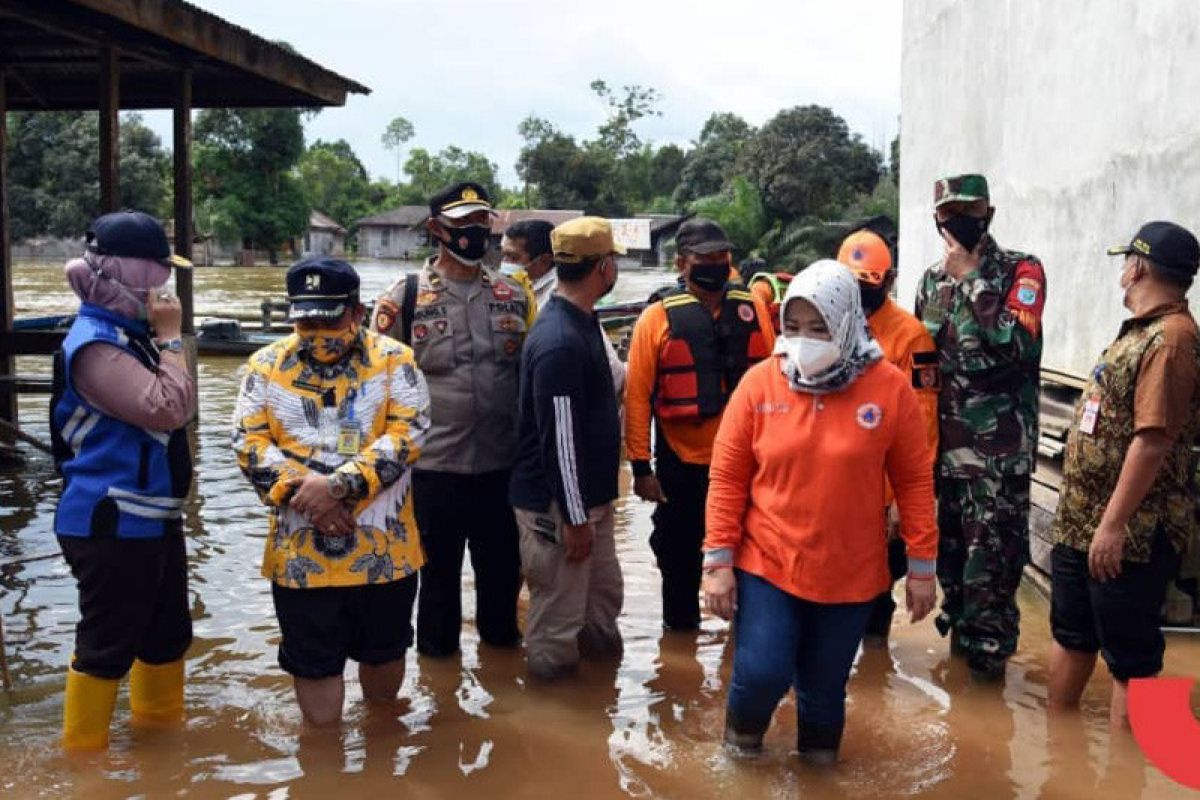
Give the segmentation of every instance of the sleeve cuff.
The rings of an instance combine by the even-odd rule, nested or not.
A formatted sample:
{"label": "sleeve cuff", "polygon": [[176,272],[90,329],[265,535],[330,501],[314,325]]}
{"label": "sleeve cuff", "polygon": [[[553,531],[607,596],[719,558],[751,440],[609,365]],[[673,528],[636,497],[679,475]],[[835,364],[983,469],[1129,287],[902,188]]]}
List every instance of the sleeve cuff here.
{"label": "sleeve cuff", "polygon": [[933,575],[936,571],[936,561],[932,559],[920,559],[909,557],[907,561],[909,574],[918,575]]}
{"label": "sleeve cuff", "polygon": [[734,562],[734,554],[732,548],[714,548],[716,549],[705,550],[703,558],[703,568],[718,567],[732,567]]}
{"label": "sleeve cuff", "polygon": [[653,471],[649,460],[633,460],[630,462],[634,478],[649,476],[653,474]]}

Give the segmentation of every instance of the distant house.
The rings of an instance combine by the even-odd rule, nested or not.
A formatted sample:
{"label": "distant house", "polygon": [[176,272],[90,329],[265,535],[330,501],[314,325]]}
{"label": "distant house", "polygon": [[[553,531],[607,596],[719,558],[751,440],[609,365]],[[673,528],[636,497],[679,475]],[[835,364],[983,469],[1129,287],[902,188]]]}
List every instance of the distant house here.
{"label": "distant house", "polygon": [[639,257],[644,265],[652,265],[665,266],[671,261],[674,254],[672,243],[679,227],[690,215],[652,214],[635,214],[636,218],[650,219],[650,239],[651,245],[649,251],[634,251],[629,255]]}
{"label": "distant house", "polygon": [[428,238],[423,224],[428,215],[428,206],[402,206],[391,211],[359,219],[356,224],[359,256],[369,258],[391,258],[400,259],[409,258],[418,249],[428,246]]}
{"label": "distant house", "polygon": [[500,262],[499,248],[504,233],[509,227],[518,222],[532,219],[543,220],[557,226],[567,221],[583,216],[584,211],[578,210],[518,209],[498,210],[492,222],[491,229],[489,254],[486,258],[486,262],[494,266]]}
{"label": "distant house", "polygon": [[329,217],[317,210],[312,210],[310,214],[309,223],[303,239],[302,257],[326,255],[345,256],[346,229]]}

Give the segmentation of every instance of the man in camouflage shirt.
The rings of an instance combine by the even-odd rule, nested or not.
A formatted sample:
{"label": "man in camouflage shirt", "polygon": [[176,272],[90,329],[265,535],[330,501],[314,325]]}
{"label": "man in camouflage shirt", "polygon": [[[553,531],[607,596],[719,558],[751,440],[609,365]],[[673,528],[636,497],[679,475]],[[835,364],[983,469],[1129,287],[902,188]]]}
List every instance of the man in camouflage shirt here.
{"label": "man in camouflage shirt", "polygon": [[917,292],[916,312],[938,346],[942,388],[939,397],[939,446],[937,469],[940,532],[938,574],[945,598],[936,624],[943,635],[951,633],[952,651],[965,653],[976,677],[1002,678],[1006,660],[1015,650],[1020,619],[1014,596],[1028,555],[1029,489],[1038,429],[1038,381],[1042,347],[1041,318],[1046,292],[1044,269],[1037,257],[1000,248],[987,231],[994,213],[984,175],[966,174],[941,179],[935,183],[935,223],[946,245],[945,256],[928,269]]}
{"label": "man in camouflage shirt", "polygon": [[1192,234],[1171,222],[1150,222],[1143,226],[1128,246],[1111,249],[1109,254],[1126,254],[1120,281],[1126,306],[1134,315],[1122,324],[1118,337],[1104,352],[1080,398],[1068,439],[1062,487],[1054,527],[1051,672],[1048,701],[1052,710],[1076,709],[1101,651],[1114,680],[1109,719],[1117,726],[1127,726],[1126,683],[1131,678],[1152,677],[1162,671],[1165,642],[1158,623],[1167,588],[1198,529],[1193,479],[1198,460],[1193,448],[1200,430],[1200,336],[1185,297],[1200,264],[1200,244]]}

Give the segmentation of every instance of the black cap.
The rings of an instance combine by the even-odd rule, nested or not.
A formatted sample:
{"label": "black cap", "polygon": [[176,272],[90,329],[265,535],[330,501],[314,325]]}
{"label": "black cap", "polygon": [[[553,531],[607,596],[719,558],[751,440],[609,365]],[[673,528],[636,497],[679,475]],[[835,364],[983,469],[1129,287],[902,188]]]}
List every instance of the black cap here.
{"label": "black cap", "polygon": [[289,319],[338,319],[357,300],[360,282],[357,272],[345,261],[327,257],[315,257],[300,261],[289,268],[286,277],[288,299],[291,304]]}
{"label": "black cap", "polygon": [[705,254],[726,250],[732,250],[733,246],[722,227],[711,219],[700,217],[694,217],[684,222],[679,228],[675,238],[677,252],[681,254],[686,252]]}
{"label": "black cap", "polygon": [[491,211],[492,207],[487,190],[479,183],[467,181],[451,184],[438,191],[430,200],[429,208],[431,216],[443,215],[456,219],[481,210]]}
{"label": "black cap", "polygon": [[100,255],[149,259],[158,261],[167,266],[187,268],[192,266],[191,262],[181,257],[173,256],[162,224],[154,217],[141,211],[124,210],[102,215],[92,222],[86,233],[86,247],[88,251]]}
{"label": "black cap", "polygon": [[1112,247],[1107,251],[1109,255],[1126,254],[1136,254],[1145,257],[1163,269],[1187,277],[1195,276],[1200,265],[1200,244],[1192,233],[1178,224],[1166,221],[1153,221],[1145,224],[1140,228],[1128,245]]}

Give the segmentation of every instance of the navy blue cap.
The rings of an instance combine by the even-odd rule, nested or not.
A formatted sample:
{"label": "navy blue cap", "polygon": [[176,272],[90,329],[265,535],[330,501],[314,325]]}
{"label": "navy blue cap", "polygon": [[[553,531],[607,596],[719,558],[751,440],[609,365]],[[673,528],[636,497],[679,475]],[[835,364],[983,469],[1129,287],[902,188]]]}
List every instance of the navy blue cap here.
{"label": "navy blue cap", "polygon": [[287,292],[290,303],[289,319],[336,319],[342,316],[348,308],[357,303],[360,284],[359,276],[352,266],[344,261],[328,257],[313,257],[296,263],[289,268],[286,277]]}
{"label": "navy blue cap", "polygon": [[1184,277],[1195,276],[1200,265],[1200,243],[1192,233],[1176,223],[1165,221],[1153,221],[1145,224],[1140,228],[1128,245],[1117,246],[1108,249],[1108,255],[1135,254],[1146,257],[1165,270]]}
{"label": "navy blue cap", "polygon": [[164,228],[156,218],[144,212],[133,210],[125,210],[102,215],[92,222],[86,233],[86,246],[88,251],[96,254],[156,260],[167,266],[190,268],[193,263],[181,257],[172,255]]}

